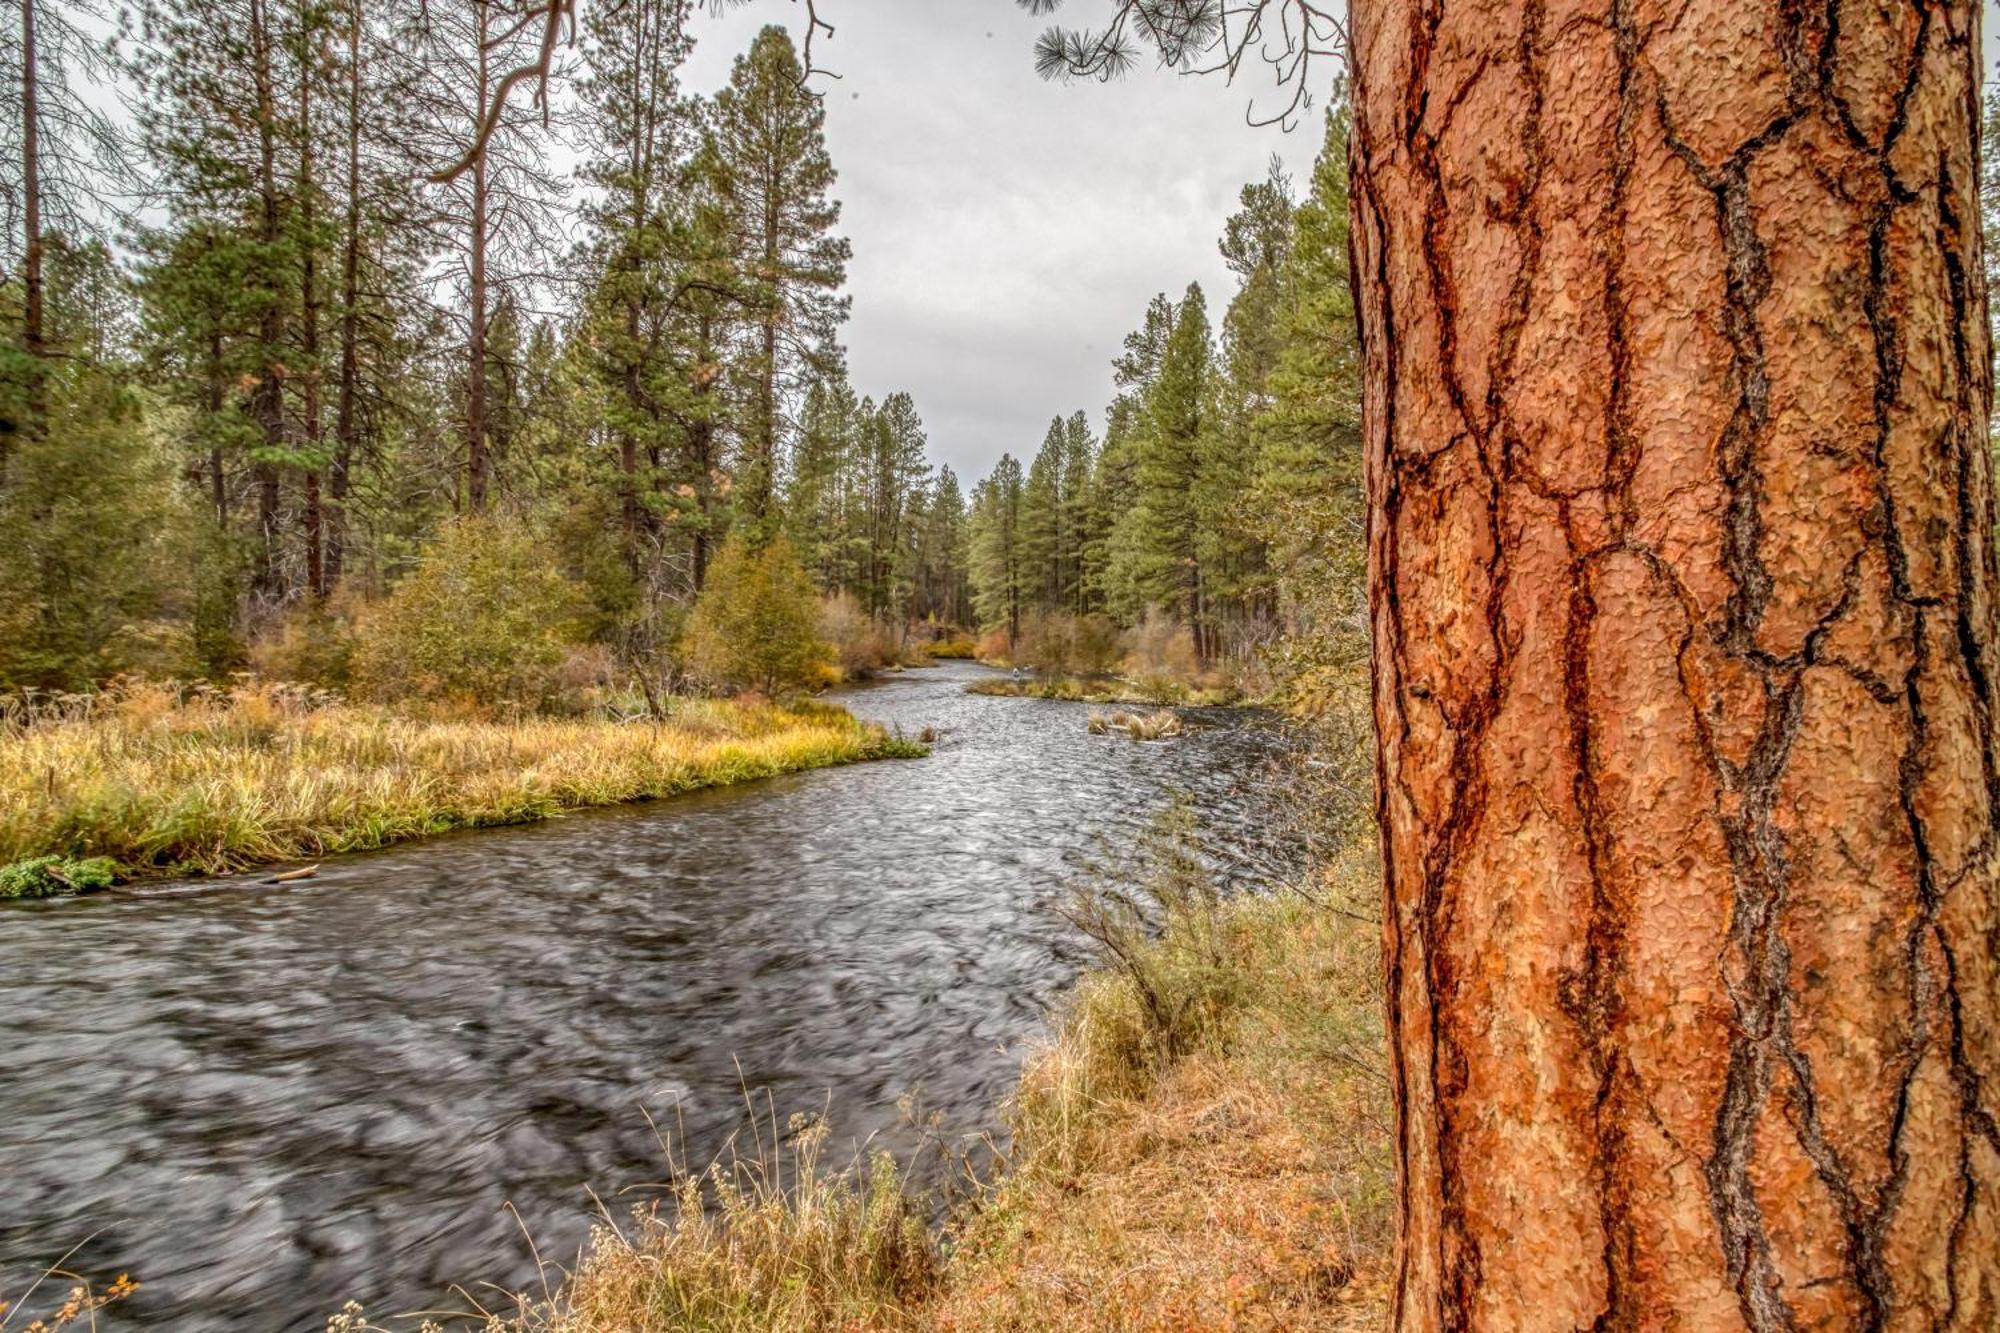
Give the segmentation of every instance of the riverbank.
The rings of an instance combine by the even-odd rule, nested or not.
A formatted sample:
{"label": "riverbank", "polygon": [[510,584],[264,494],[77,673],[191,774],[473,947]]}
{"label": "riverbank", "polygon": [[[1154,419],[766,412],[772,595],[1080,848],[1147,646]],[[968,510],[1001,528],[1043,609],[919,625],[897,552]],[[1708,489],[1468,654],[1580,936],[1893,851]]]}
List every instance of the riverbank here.
{"label": "riverbank", "polygon": [[[924,1330],[936,1333],[998,1333],[1002,1330],[1358,1329],[1381,1323],[1392,1182],[1388,1090],[1381,1032],[1372,857],[1359,850],[1316,879],[1312,894],[1224,900],[1167,886],[1165,933],[1084,977],[1064,1007],[1046,1045],[1027,1063],[1008,1111],[1002,1170],[959,1207],[941,1234],[925,1226],[931,1200],[911,1194],[886,1157],[847,1175],[820,1171],[824,1135],[804,1120],[787,1126],[785,1151],[689,1181],[675,1200],[600,1225],[577,1269],[551,1298],[529,1304],[501,1323],[511,1333],[665,1333],[669,1330]],[[372,1327],[352,1311],[346,1329]]]}
{"label": "riverbank", "polygon": [[924,753],[924,749],[829,706],[676,699],[665,723],[620,723],[596,719],[533,718],[511,721],[427,718],[311,697],[297,690],[254,688],[188,695],[161,688],[139,687],[72,705],[57,716],[0,726],[0,868],[39,857],[108,858],[118,879],[230,872],[382,846],[447,830],[531,823],[569,810],[639,801],[860,760]]}

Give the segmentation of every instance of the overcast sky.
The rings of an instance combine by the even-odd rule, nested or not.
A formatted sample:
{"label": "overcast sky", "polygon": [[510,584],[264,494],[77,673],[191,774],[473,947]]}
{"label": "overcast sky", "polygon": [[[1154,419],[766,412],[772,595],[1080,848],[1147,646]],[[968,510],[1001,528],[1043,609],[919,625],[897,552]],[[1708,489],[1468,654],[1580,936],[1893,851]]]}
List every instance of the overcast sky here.
{"label": "overcast sky", "polygon": [[[1245,124],[1251,96],[1274,97],[1267,80],[1247,74],[1233,88],[1218,77],[1181,77],[1145,66],[1113,84],[1049,84],[1034,74],[1031,44],[1044,24],[1008,0],[821,0],[837,35],[815,45],[815,64],[841,75],[826,81],[827,137],[854,257],[848,274],[854,312],[844,336],[857,393],[909,391],[927,425],[932,459],[951,465],[968,488],[1005,452],[1032,456],[1052,416],[1086,410],[1098,428],[1112,392],[1110,360],[1154,293],[1202,282],[1217,320],[1234,286],[1216,247],[1241,186],[1264,176],[1271,154],[1280,154],[1302,187],[1320,143],[1318,110],[1291,134]],[[761,0],[720,18],[703,15],[686,84],[709,93],[726,82],[731,61],[764,23],[781,22],[799,32],[798,4]],[[1099,16],[1095,0],[1071,0],[1077,21]]]}

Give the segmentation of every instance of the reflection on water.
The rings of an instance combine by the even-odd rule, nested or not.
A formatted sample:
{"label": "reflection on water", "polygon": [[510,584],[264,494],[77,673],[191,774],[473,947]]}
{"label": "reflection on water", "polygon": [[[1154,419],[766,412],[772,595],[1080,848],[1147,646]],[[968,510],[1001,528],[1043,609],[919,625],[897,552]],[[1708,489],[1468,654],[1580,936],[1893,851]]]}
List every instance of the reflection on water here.
{"label": "reflection on water", "polygon": [[909,1091],[973,1129],[1007,1091],[1020,1051],[1082,959],[1077,943],[1047,906],[1086,863],[1109,858],[1178,789],[1191,793],[1233,874],[1253,881],[1278,873],[1256,850],[1275,735],[1226,713],[1170,745],[1086,736],[1082,706],[963,694],[978,668],[957,664],[850,692],[843,701],[866,718],[942,735],[932,759],[854,766],[513,830],[456,835],[328,864],[317,880],[275,888],[249,879],[163,885],[76,901],[0,906],[0,1285],[93,1235],[71,1265],[105,1277],[128,1268],[147,1285],[106,1327],[311,1330],[350,1296],[378,1313],[442,1303],[452,1282],[532,1283],[523,1224],[553,1258],[571,1257],[586,1228],[593,1187],[611,1201],[661,1180],[664,1159],[646,1114],[682,1131],[693,1159],[706,1160],[743,1121],[744,1086],[767,1090],[779,1110],[829,1108],[836,1144],[874,1136],[909,1147],[895,1102]]}

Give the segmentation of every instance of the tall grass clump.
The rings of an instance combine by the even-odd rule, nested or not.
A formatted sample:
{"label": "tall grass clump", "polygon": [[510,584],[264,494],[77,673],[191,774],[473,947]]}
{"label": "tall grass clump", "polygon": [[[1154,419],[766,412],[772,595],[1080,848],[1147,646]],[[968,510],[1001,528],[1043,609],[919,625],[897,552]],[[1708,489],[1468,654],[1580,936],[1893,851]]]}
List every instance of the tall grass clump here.
{"label": "tall grass clump", "polygon": [[1145,714],[1122,709],[1104,713],[1093,709],[1086,720],[1089,734],[1100,735],[1121,732],[1135,740],[1160,740],[1180,736],[1184,731],[1184,724],[1175,710],[1162,708]]}
{"label": "tall grass clump", "polygon": [[697,1329],[725,1333],[803,1333],[808,1330],[901,1328],[934,1295],[943,1274],[943,1257],[922,1210],[922,1200],[910,1191],[892,1158],[879,1152],[863,1167],[834,1173],[825,1168],[826,1125],[794,1116],[782,1148],[774,1140],[756,1160],[723,1162],[684,1180],[671,1200],[636,1212],[627,1227],[599,1224],[580,1269],[553,1300],[522,1310],[517,1326],[545,1333]]}
{"label": "tall grass clump", "polygon": [[1375,885],[1372,847],[1358,845],[1299,892],[1226,898],[1177,852],[1137,896],[1114,891],[1071,905],[1072,917],[1098,942],[1101,962],[1070,995],[1047,1042],[1028,1062],[1008,1109],[1008,1168],[988,1196],[953,1228],[951,1279],[924,1326],[967,1333],[1022,1329],[1380,1328],[1394,1186],[1376,935],[1368,907]]}
{"label": "tall grass clump", "polygon": [[128,682],[115,690],[0,711],[0,866],[32,857],[110,858],[123,878],[159,873],[216,873],[386,844],[451,829],[531,822],[581,807],[617,804],[870,758],[923,752],[830,706],[718,700],[674,699],[666,720],[624,724],[586,717],[530,717],[506,721],[448,715],[414,716],[301,688],[246,683],[233,691]]}

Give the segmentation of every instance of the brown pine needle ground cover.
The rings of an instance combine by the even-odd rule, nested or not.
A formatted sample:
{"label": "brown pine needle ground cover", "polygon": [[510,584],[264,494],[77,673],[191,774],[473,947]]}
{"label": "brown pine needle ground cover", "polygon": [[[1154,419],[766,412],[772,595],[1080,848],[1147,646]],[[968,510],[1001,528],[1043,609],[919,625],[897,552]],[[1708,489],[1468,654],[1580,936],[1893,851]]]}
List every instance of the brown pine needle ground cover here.
{"label": "brown pine needle ground cover", "polygon": [[[885,1157],[845,1175],[821,1171],[822,1135],[798,1121],[784,1150],[710,1171],[669,1201],[602,1224],[563,1286],[486,1326],[510,1333],[1036,1333],[1193,1333],[1197,1330],[1357,1330],[1381,1326],[1392,1176],[1379,997],[1372,852],[1360,848],[1316,881],[1312,894],[1225,900],[1168,886],[1164,935],[1084,978],[1024,1073],[1008,1115],[1007,1165],[937,1233],[924,1226],[929,1200],[911,1194]],[[342,1330],[375,1328],[350,1308]]]}
{"label": "brown pine needle ground cover", "polygon": [[635,801],[858,760],[923,751],[835,708],[704,700],[675,700],[668,721],[624,723],[589,718],[429,719],[325,699],[297,689],[248,687],[224,694],[129,686],[35,716],[0,719],[0,866],[46,856],[111,859],[120,877],[222,872],[384,845],[446,830],[533,822],[573,809]]}

